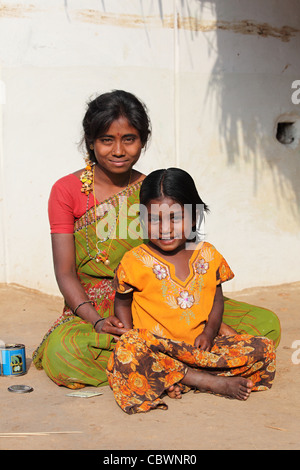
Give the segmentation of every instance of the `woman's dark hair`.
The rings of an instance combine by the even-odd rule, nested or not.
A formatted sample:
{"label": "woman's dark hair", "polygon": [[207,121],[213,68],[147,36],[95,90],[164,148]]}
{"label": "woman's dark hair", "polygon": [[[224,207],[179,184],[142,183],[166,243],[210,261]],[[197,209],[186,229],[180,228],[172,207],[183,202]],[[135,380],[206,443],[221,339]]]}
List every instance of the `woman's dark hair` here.
{"label": "woman's dark hair", "polygon": [[178,168],[170,168],[168,169],[161,169],[151,172],[144,180],[141,186],[140,193],[140,211],[142,219],[144,209],[151,200],[163,197],[168,197],[191,210],[192,220],[196,223],[196,218],[197,210],[200,211],[200,221],[204,216],[204,212],[209,212],[209,208],[202,200],[198,192],[194,181],[190,174],[183,170]]}
{"label": "woman's dark hair", "polygon": [[83,120],[83,127],[84,135],[81,144],[85,143],[86,148],[88,152],[91,161],[96,162],[94,151],[90,149],[90,145],[98,138],[106,132],[114,120],[122,116],[128,119],[130,125],[136,128],[139,134],[143,147],[146,145],[151,133],[151,123],[148,115],[146,106],[134,95],[128,92],[121,90],[112,90],[114,91],[102,94],[88,103],[87,110]]}

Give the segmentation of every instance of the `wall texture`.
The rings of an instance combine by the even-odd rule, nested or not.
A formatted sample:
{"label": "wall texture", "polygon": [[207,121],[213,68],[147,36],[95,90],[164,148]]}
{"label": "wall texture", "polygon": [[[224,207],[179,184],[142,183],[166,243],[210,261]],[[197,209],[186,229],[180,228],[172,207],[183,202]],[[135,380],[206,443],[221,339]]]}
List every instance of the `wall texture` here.
{"label": "wall texture", "polygon": [[[47,202],[51,186],[58,178],[83,166],[83,158],[77,146],[81,136],[81,122],[87,100],[99,93],[119,88],[133,92],[147,104],[153,125],[153,136],[150,146],[137,165],[145,173],[160,167],[182,166],[194,176],[201,195],[212,210],[206,221],[207,238],[223,253],[237,277],[225,286],[227,291],[253,286],[277,284],[299,280],[299,270],[296,258],[300,248],[300,186],[300,149],[298,140],[300,112],[300,105],[292,101],[292,83],[300,79],[300,3],[296,0],[179,0],[35,0],[30,1],[1,1],[0,12],[0,158],[1,166],[0,195],[0,282],[13,282],[52,294],[57,292],[52,263],[47,211]],[[293,122],[294,142],[285,135],[280,143],[276,138],[278,121]]]}

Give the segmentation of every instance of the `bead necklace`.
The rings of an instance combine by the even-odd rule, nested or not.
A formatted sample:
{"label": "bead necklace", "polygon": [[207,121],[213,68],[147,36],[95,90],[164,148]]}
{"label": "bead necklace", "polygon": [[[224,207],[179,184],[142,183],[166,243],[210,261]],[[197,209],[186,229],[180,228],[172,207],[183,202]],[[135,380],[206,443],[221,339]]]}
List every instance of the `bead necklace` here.
{"label": "bead necklace", "polygon": [[[86,233],[86,241],[87,251],[90,259],[96,261],[97,263],[102,262],[107,266],[110,266],[109,254],[114,237],[110,235],[115,233],[122,205],[119,205],[119,209],[116,218],[115,222],[112,226],[106,238],[104,239],[99,239],[96,243],[96,247],[97,251],[95,256],[91,256],[89,248],[88,237],[88,220],[87,215],[89,204],[89,200],[90,192],[93,192],[94,198],[94,213],[96,233],[98,239],[97,228],[97,207],[95,193],[95,185],[94,187],[95,179],[94,175],[95,171],[95,164],[93,164],[88,160],[86,160],[87,165],[85,169],[80,178],[83,184],[81,190],[83,192],[87,195],[87,199],[86,214],[85,213],[86,221],[85,229]],[[111,237],[110,243],[107,250],[101,250],[100,245],[108,240]],[[128,183],[126,187],[126,194],[131,181],[131,171]],[[127,200],[125,197],[124,204]]]}

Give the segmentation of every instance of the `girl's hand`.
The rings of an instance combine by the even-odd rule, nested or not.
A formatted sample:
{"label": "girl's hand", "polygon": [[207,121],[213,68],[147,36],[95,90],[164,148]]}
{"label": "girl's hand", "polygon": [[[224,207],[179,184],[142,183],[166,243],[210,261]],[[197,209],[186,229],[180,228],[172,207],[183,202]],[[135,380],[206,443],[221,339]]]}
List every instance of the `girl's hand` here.
{"label": "girl's hand", "polygon": [[96,332],[101,333],[110,334],[117,340],[118,340],[120,336],[128,331],[129,331],[129,329],[124,327],[123,323],[115,316],[110,316],[101,321],[97,324],[95,328]]}
{"label": "girl's hand", "polygon": [[211,350],[213,342],[212,338],[204,332],[203,332],[195,339],[194,346],[200,349],[200,350],[209,351]]}

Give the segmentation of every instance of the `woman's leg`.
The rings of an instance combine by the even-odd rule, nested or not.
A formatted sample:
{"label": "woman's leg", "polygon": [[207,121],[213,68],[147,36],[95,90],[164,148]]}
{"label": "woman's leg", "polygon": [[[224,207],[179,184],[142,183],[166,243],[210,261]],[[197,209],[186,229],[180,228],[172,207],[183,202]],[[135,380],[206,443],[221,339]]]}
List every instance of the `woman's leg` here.
{"label": "woman's leg", "polygon": [[255,336],[261,336],[269,338],[273,341],[275,348],[279,345],[281,334],[280,322],[276,314],[267,309],[230,299],[224,297],[224,308],[223,321],[225,324],[230,326],[240,334],[247,334]]}
{"label": "woman's leg", "polygon": [[91,324],[74,319],[57,327],[49,336],[46,340],[41,361],[41,364],[47,375],[58,385],[65,386],[72,389],[81,388],[87,385],[96,386],[101,386],[108,385],[106,373],[106,367],[112,348],[110,335],[96,333],[93,329]]}

